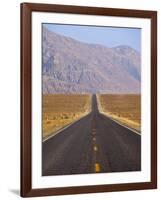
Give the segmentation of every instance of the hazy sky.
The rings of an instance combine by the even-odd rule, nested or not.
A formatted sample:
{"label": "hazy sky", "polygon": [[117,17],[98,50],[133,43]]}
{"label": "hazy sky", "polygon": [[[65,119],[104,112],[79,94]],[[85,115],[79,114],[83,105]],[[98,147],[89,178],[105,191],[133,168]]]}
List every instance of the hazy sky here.
{"label": "hazy sky", "polygon": [[139,51],[140,53],[141,49],[141,29],[135,28],[122,28],[110,27],[90,26],[68,25],[48,24],[43,24],[45,27],[52,31],[60,34],[66,36],[71,37],[75,39],[83,42],[90,43],[101,44],[108,47],[113,47],[121,45],[127,45]]}

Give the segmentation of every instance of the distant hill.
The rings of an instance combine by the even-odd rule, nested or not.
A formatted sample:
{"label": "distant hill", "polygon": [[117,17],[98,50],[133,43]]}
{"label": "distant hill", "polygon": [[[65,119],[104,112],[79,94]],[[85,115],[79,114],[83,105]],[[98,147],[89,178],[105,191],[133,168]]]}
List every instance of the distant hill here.
{"label": "distant hill", "polygon": [[[95,44],[89,44],[77,41],[71,38],[60,35],[43,28],[43,61],[42,65],[43,77],[43,94],[50,93],[140,93],[141,76],[140,63],[140,53],[128,46],[120,46],[113,48],[108,48],[104,46]],[[106,38],[109,40],[111,38]]]}

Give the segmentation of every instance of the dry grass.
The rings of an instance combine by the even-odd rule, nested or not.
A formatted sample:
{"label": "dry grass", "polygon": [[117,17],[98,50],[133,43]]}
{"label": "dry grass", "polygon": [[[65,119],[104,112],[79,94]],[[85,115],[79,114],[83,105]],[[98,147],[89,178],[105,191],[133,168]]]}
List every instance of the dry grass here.
{"label": "dry grass", "polygon": [[100,112],[110,117],[127,126],[140,132],[141,128],[141,95],[131,94],[104,94],[100,95],[97,95],[98,103]]}
{"label": "dry grass", "polygon": [[60,129],[73,122],[77,120],[91,111],[91,96],[89,95],[71,95],[55,94],[53,95],[43,95],[43,139],[44,139],[50,135],[53,134]]}

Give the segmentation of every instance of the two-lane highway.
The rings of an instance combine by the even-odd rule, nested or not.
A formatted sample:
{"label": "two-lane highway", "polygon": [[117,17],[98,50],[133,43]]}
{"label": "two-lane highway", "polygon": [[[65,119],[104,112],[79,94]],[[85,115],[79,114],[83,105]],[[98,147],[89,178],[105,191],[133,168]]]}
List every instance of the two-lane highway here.
{"label": "two-lane highway", "polygon": [[97,96],[93,95],[92,100],[92,109],[91,113],[81,119],[65,129],[56,135],[47,140],[42,143],[42,175],[56,175],[79,174],[105,172],[137,171],[141,170],[141,136],[130,130],[120,125],[112,120],[101,114],[98,110],[96,97]]}

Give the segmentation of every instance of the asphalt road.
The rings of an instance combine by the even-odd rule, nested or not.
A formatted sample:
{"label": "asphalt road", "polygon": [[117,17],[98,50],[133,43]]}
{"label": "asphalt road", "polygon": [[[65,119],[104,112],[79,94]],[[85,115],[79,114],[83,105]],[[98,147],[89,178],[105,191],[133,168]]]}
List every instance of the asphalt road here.
{"label": "asphalt road", "polygon": [[122,126],[110,119],[101,114],[98,110],[96,97],[97,96],[93,95],[92,100],[92,109],[91,113],[84,117],[67,128],[56,135],[47,140],[42,143],[42,176],[53,175],[82,174],[91,173],[112,172],[141,171],[141,136],[126,128]]}

